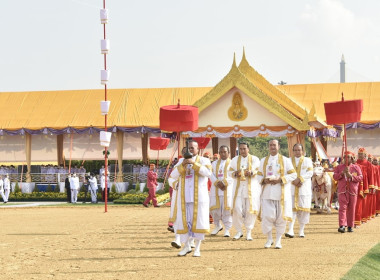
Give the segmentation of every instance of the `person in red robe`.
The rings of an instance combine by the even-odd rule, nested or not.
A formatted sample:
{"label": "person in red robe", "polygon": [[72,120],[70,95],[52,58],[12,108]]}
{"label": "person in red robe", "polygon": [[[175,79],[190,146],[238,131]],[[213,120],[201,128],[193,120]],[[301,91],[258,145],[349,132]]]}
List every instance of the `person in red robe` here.
{"label": "person in red robe", "polygon": [[376,197],[375,197],[377,182],[377,177],[376,179],[377,168],[374,167],[372,163],[373,156],[370,154],[368,154],[367,159],[367,161],[371,163],[372,168],[373,172],[372,171],[373,176],[372,185],[369,186],[369,191],[367,201],[367,205],[366,209],[367,211],[366,213],[367,221],[375,217],[375,207],[374,203],[376,203]]}
{"label": "person in red robe", "polygon": [[144,200],[143,206],[148,207],[148,204],[151,200],[154,206],[155,207],[160,207],[157,203],[156,192],[156,188],[158,184],[157,181],[157,174],[155,171],[155,166],[154,164],[150,164],[150,168],[147,174],[147,186],[149,190],[149,192],[148,196],[145,201]]}
{"label": "person in red robe", "polygon": [[375,217],[379,215],[380,213],[380,170],[379,159],[375,157],[374,157],[372,161],[373,166],[376,171],[377,169],[377,173],[375,173],[375,183],[376,181],[375,187],[376,187],[374,191],[375,191],[374,197],[375,213]]}
{"label": "person in red robe", "polygon": [[338,182],[337,185],[338,198],[340,207],[339,208],[339,227],[338,232],[344,233],[347,226],[348,232],[353,232],[355,212],[355,208],[358,194],[358,190],[359,186],[363,179],[362,173],[360,167],[357,165],[352,163],[352,160],[355,155],[351,152],[347,151],[345,154],[345,160],[347,160],[347,164],[341,164],[335,168],[333,178]]}
{"label": "person in red robe", "polygon": [[363,223],[367,223],[368,213],[368,204],[367,195],[369,194],[369,190],[370,186],[373,186],[373,171],[372,164],[366,160],[367,153],[365,148],[361,147],[358,151],[358,158],[356,164],[360,166],[363,176],[363,186],[359,188],[358,193],[358,197],[356,206],[355,223],[355,227],[359,227]]}

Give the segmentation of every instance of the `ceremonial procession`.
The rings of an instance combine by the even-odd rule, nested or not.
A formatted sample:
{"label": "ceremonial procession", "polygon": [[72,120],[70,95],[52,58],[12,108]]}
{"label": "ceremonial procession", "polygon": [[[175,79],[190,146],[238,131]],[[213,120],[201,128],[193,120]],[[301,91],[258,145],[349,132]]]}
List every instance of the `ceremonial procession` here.
{"label": "ceremonial procession", "polygon": [[136,1],[106,0],[34,1],[6,1],[0,22],[3,27],[3,41],[0,45],[0,177],[0,254],[2,269],[0,279],[210,279],[283,279],[380,280],[380,99],[379,18],[380,2],[345,0],[285,1],[273,0],[199,1]]}

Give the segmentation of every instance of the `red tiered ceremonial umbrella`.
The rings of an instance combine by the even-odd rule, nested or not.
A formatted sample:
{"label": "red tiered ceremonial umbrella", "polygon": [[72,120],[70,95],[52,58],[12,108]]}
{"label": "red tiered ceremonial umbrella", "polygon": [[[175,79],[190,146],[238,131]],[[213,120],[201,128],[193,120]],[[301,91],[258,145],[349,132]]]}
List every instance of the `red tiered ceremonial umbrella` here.
{"label": "red tiered ceremonial umbrella", "polygon": [[[198,108],[194,106],[184,105],[180,105],[180,99],[177,105],[171,105],[160,107],[160,129],[166,131],[177,132],[178,150],[178,159],[180,155],[179,144],[180,146],[180,132],[185,131],[193,131],[198,129]],[[174,150],[166,170],[165,174],[168,174],[168,170],[171,164],[172,160],[175,150]],[[164,183],[165,186],[165,180]]]}
{"label": "red tiered ceremonial umbrella", "polygon": [[[346,125],[348,123],[358,122],[361,118],[361,114],[363,110],[363,100],[349,100],[345,101],[342,92],[342,100],[337,102],[332,102],[324,103],[327,124],[334,125],[343,124],[344,133],[343,142],[343,149],[345,153],[347,150]],[[347,159],[345,162],[347,163]]]}
{"label": "red tiered ceremonial umbrella", "polygon": [[170,140],[169,138],[155,137],[151,137],[149,138],[150,148],[152,150],[156,150],[158,151],[157,158],[157,164],[158,166],[159,155],[159,151],[161,150],[165,150],[169,144]]}
{"label": "red tiered ceremonial umbrella", "polygon": [[180,105],[179,100],[177,105],[164,106],[160,108],[160,129],[166,131],[177,132],[178,146],[178,157],[180,152],[179,149],[180,132],[185,131],[193,131],[198,129],[198,108],[194,106],[184,105]]}
{"label": "red tiered ceremonial umbrella", "polygon": [[193,137],[192,139],[198,143],[198,146],[201,151],[201,154],[203,154],[203,151],[207,146],[210,141],[211,138],[205,137]]}

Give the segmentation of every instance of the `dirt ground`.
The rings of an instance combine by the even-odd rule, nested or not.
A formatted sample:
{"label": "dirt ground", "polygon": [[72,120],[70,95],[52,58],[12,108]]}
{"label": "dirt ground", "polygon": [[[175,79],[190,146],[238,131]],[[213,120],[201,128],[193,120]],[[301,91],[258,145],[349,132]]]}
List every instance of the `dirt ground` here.
{"label": "dirt ground", "polygon": [[311,222],[306,228],[306,238],[283,239],[283,249],[264,249],[265,238],[261,232],[260,222],[256,223],[252,241],[241,240],[237,241],[220,236],[212,237],[208,235],[202,245],[200,258],[194,258],[191,253],[185,257],[176,257],[179,250],[171,247],[170,243],[174,235],[166,230],[169,207],[151,208],[147,209],[141,206],[109,206],[108,213],[104,213],[104,207],[77,207],[0,208],[1,230],[0,250],[1,270],[0,279],[191,279],[339,279],[372,247],[380,241],[380,216],[354,232],[341,234],[337,232],[337,222],[338,216],[336,210],[330,215],[312,213]]}

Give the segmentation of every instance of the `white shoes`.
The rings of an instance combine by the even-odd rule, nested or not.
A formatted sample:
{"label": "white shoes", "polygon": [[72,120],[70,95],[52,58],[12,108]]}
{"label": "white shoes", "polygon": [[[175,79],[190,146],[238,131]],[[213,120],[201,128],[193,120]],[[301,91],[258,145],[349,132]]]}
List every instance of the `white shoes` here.
{"label": "white shoes", "polygon": [[268,239],[264,246],[264,248],[268,249],[269,248],[273,245],[273,240],[272,239]]}
{"label": "white shoes", "polygon": [[281,240],[277,241],[276,240],[275,249],[281,249],[282,248],[281,241]]}
{"label": "white shoes", "polygon": [[191,248],[195,248],[196,247],[195,242],[193,238],[191,238],[190,242],[190,246]]}
{"label": "white shoes", "polygon": [[194,257],[199,257],[201,256],[200,251],[201,240],[199,240],[197,239],[195,243],[195,250],[193,256]]}
{"label": "white shoes", "polygon": [[176,242],[177,241],[172,241],[171,244],[171,246],[178,249],[181,248],[181,244]]}
{"label": "white shoes", "polygon": [[248,241],[252,241],[253,239],[251,234],[251,230],[248,230],[247,233],[246,240]]}
{"label": "white shoes", "polygon": [[187,254],[191,253],[192,250],[191,249],[189,242],[186,242],[185,246],[184,247],[178,254],[178,256],[186,256]]}
{"label": "white shoes", "polygon": [[243,236],[242,232],[237,232],[237,233],[233,238],[233,240],[239,240],[242,236],[243,238]]}
{"label": "white shoes", "polygon": [[281,236],[282,235],[278,236],[277,235],[275,245],[275,249],[281,249],[282,248],[281,241]]}
{"label": "white shoes", "polygon": [[300,232],[299,235],[299,237],[304,238],[305,236],[304,232]]}
{"label": "white shoes", "polygon": [[230,237],[230,233],[228,229],[226,229],[224,233],[224,237]]}
{"label": "white shoes", "polygon": [[214,236],[218,234],[223,228],[222,226],[216,226],[212,232],[211,233],[212,236]]}

